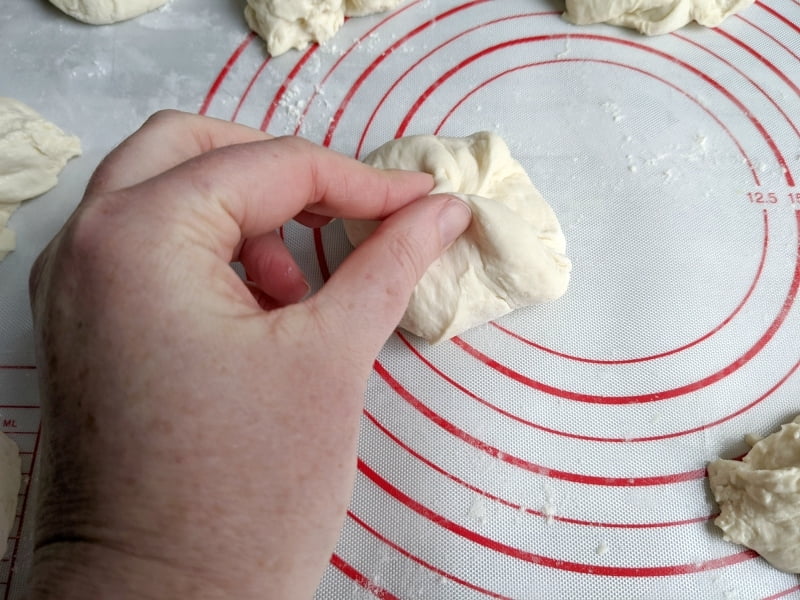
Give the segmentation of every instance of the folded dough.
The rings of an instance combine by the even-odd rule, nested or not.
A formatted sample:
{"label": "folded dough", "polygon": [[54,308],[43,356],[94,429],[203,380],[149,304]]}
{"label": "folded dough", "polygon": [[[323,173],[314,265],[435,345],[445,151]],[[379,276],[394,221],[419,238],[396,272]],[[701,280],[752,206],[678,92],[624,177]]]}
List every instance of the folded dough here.
{"label": "folded dough", "polygon": [[77,137],[66,134],[53,124],[45,120],[35,111],[21,102],[10,98],[0,97],[0,261],[16,247],[14,233],[5,227],[11,215],[21,202],[42,194],[56,185],[58,175],[69,159],[81,153],[80,142]]}
{"label": "folded dough", "polygon": [[757,442],[741,461],[720,459],[709,464],[708,471],[711,489],[722,510],[715,521],[715,525],[722,529],[726,540],[745,545],[754,550],[778,569],[793,573],[800,573],[800,415],[790,423],[783,425],[779,431]]}
{"label": "folded dough", "polygon": [[582,25],[605,22],[611,24],[635,29],[646,35],[657,35],[669,33],[681,28],[693,21],[708,27],[716,27],[726,18],[752,4],[753,0],[566,0],[565,19],[577,25]]}
{"label": "folded dough", "polygon": [[[435,187],[431,193],[459,193],[472,208],[473,218],[469,229],[429,268],[416,287],[400,326],[409,331],[432,342],[438,342],[524,306],[556,299],[564,293],[568,285],[571,263],[564,255],[565,239],[555,214],[536,189],[520,164],[512,157],[506,144],[498,135],[490,132],[480,132],[464,138],[450,138],[427,135],[405,137],[389,142],[369,155],[364,161],[376,167],[423,171],[434,175]],[[378,226],[375,221],[345,221],[345,230],[352,244],[358,245]]]}

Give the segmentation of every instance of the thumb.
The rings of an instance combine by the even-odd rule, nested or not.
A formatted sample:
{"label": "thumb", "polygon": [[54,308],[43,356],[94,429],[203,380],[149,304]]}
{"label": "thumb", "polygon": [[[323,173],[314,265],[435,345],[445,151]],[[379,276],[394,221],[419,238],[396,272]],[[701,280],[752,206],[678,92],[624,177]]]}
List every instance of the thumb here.
{"label": "thumb", "polygon": [[466,203],[456,197],[448,195],[433,195],[413,202],[391,215],[357,248],[347,258],[313,299],[321,315],[333,330],[341,331],[341,339],[353,339],[359,352],[367,351],[372,361],[396,327],[405,311],[414,287],[430,265],[470,225],[471,213]]}

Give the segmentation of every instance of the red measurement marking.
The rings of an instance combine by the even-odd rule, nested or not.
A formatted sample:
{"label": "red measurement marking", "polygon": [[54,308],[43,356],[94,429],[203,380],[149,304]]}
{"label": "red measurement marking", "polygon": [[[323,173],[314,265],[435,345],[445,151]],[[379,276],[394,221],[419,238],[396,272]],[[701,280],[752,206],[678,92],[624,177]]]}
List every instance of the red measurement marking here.
{"label": "red measurement marking", "polygon": [[746,412],[754,407],[770,396],[786,382],[800,367],[800,361],[796,362],[778,381],[763,394],[753,401],[734,412],[714,421],[686,430],[653,436],[622,438],[605,438],[578,434],[552,429],[522,418],[495,405],[480,397],[448,376],[429,361],[398,331],[397,336],[412,352],[416,356],[438,376],[474,400],[496,412],[517,422],[543,432],[578,440],[605,443],[630,443],[659,441],[688,435],[713,428]]}
{"label": "red measurement marking", "polygon": [[[32,480],[30,473],[22,473],[28,476],[25,484],[24,497],[19,517],[18,529],[21,535],[23,528],[26,510],[30,496],[30,491]],[[10,585],[15,573],[14,566],[16,562],[19,545],[18,541],[14,544],[14,549],[10,558],[11,565],[11,570],[9,576],[9,580],[5,589],[4,600],[8,600],[12,586]],[[40,438],[37,431],[37,436],[34,444],[33,455],[30,469],[33,471]]]}
{"label": "red measurement marking", "polygon": [[754,551],[745,551],[707,561],[678,565],[630,567],[595,565],[568,561],[545,556],[513,547],[470,530],[452,521],[428,508],[393,486],[374,471],[363,460],[358,459],[358,470],[389,495],[399,502],[429,521],[455,534],[483,547],[519,560],[559,570],[598,576],[637,577],[652,577],[680,575],[708,571],[740,563],[758,556]]}
{"label": "red measurement marking", "polygon": [[396,444],[402,448],[416,459],[457,484],[479,494],[483,497],[518,511],[522,511],[533,516],[549,519],[560,522],[581,526],[624,529],[644,529],[682,526],[705,522],[716,517],[716,514],[677,521],[649,523],[615,523],[583,520],[549,514],[516,504],[472,485],[448,472],[412,449],[379,422],[372,414],[365,410],[364,416]]}
{"label": "red measurement marking", "polygon": [[[626,404],[652,402],[678,397],[704,388],[723,379],[738,370],[755,357],[774,336],[781,326],[791,309],[800,286],[800,241],[799,239],[795,257],[795,269],[788,293],[778,314],[765,332],[745,354],[724,368],[698,381],[671,389],[644,394],[625,396],[609,396],[588,394],[564,390],[537,381],[501,364],[475,348],[459,337],[455,337],[450,340],[470,355],[502,374],[524,385],[555,396],[580,402],[607,404]],[[796,211],[795,215],[798,231],[800,231],[800,211]]]}
{"label": "red measurement marking", "polygon": [[[524,44],[561,39],[583,39],[597,41],[603,41],[628,46],[651,53],[678,65],[704,80],[734,103],[752,123],[774,151],[779,164],[786,165],[785,160],[762,125],[743,104],[724,87],[715,80],[696,68],[664,52],[626,40],[591,34],[553,34],[520,38],[506,41],[484,49],[477,53],[468,57],[447,71],[425,90],[415,102],[402,120],[394,136],[398,138],[403,136],[413,118],[430,96],[446,81],[458,72],[477,60],[497,51]],[[737,143],[758,186],[760,182],[756,171],[751,162]]]}
{"label": "red measurement marking", "polygon": [[330,563],[348,577],[377,598],[381,600],[402,600],[383,589],[377,586],[368,578],[342,559],[337,554],[333,554],[331,558]]}
{"label": "red measurement marking", "polygon": [[289,73],[279,88],[274,97],[260,126],[261,131],[266,131],[279,105],[280,99],[285,94],[290,82],[294,79],[305,64],[310,58],[314,54],[318,51],[319,47],[316,43],[305,52],[301,58],[295,65]]}
{"label": "red measurement marking", "polygon": [[0,370],[32,370],[36,369],[36,365],[6,365],[0,364]]}
{"label": "red measurement marking", "polygon": [[[417,0],[392,12],[371,28],[364,34],[341,55],[329,69],[316,88],[310,97],[303,111],[299,121],[294,131],[294,135],[297,135],[303,122],[309,111],[312,103],[319,93],[319,91],[325,84],[333,73],[339,66],[358,46],[362,42],[370,37],[375,31],[414,6],[418,4],[422,0]],[[398,44],[394,43],[384,54],[390,54]],[[323,142],[323,145],[328,145],[328,143]]]}
{"label": "red measurement marking", "polygon": [[[782,15],[759,0],[755,1],[755,5],[769,13],[799,34],[800,34],[800,26],[792,22],[787,18]],[[795,1],[796,5],[798,3]]]}
{"label": "red measurement marking", "polygon": [[677,348],[653,355],[623,359],[608,360],[582,357],[556,351],[527,339],[520,335],[493,322],[490,324],[497,329],[534,348],[562,358],[584,363],[618,365],[648,361],[665,357],[684,351],[712,337],[730,322],[743,308],[751,296],[762,274],[769,244],[769,231],[768,210],[763,210],[764,232],[760,260],[753,280],[743,298],[730,314],[717,326],[702,336],[691,342]]}
{"label": "red measurement marking", "polygon": [[255,37],[255,33],[250,32],[244,40],[229,58],[224,66],[211,86],[198,112],[200,115],[205,115],[214,97],[218,92],[224,80],[229,72],[246,48]]}
{"label": "red measurement marking", "polygon": [[327,281],[330,277],[330,273],[325,254],[322,238],[321,228],[314,228],[313,233],[314,244],[317,256],[317,260],[323,281]]}
{"label": "red measurement marking", "polygon": [[272,58],[268,56],[262,63],[254,75],[249,82],[236,107],[230,120],[235,121],[252,88]]}
{"label": "red measurement marking", "polygon": [[800,591],[800,585],[796,585],[788,589],[773,595],[767,597],[762,600],[776,600],[780,598],[783,598],[794,592]]}
{"label": "red measurement marking", "polygon": [[681,473],[644,477],[609,477],[585,475],[549,468],[506,453],[480,440],[438,415],[402,386],[385,368],[379,361],[375,361],[374,370],[397,394],[423,415],[448,433],[475,448],[497,459],[524,470],[556,479],[589,485],[617,487],[636,487],[672,484],[704,478],[706,474],[705,468]]}
{"label": "red measurement marking", "polygon": [[735,17],[743,21],[770,39],[774,43],[782,48],[791,55],[797,60],[800,61],[800,56],[796,54],[789,47],[784,44],[774,36],[768,32],[751,21],[747,19],[740,14],[736,14]]}
{"label": "red measurement marking", "polygon": [[473,1],[451,9],[424,23],[414,29],[392,45],[366,68],[347,92],[344,98],[337,109],[326,133],[323,143],[324,146],[329,146],[331,142],[333,134],[337,128],[343,114],[353,97],[369,76],[382,62],[407,40],[417,35],[421,32],[437,22],[472,6],[483,3],[489,0],[473,0]]}
{"label": "red measurement marking", "polygon": [[380,533],[354,514],[353,512],[348,510],[347,515],[354,521],[373,536],[392,548],[399,553],[432,572],[475,591],[477,591],[490,597],[502,600],[512,600],[512,599],[478,586],[445,571],[417,557],[406,550]]}

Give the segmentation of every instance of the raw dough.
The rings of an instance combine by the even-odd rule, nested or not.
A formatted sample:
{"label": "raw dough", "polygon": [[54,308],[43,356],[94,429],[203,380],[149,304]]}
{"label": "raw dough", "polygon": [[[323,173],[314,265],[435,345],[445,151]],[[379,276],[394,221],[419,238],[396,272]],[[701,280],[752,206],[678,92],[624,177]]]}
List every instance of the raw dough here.
{"label": "raw dough", "polygon": [[721,509],[720,515],[714,523],[723,530],[726,540],[742,544],[756,551],[776,568],[793,573],[800,573],[800,415],[793,422],[783,425],[780,431],[756,442],[742,461],[720,459],[709,464],[708,471],[711,489]]}
{"label": "raw dough", "polygon": [[17,445],[6,434],[0,433],[0,547],[5,555],[7,541],[14,524],[18,497],[21,481],[21,462]]}
{"label": "raw dough", "polygon": [[753,0],[566,0],[565,19],[577,25],[583,25],[603,22],[635,29],[646,35],[666,34],[681,28],[693,21],[708,27],[716,27],[726,18],[752,4]]}
{"label": "raw dough", "polygon": [[[407,330],[432,342],[438,342],[524,306],[556,299],[564,293],[568,285],[571,263],[564,255],[565,239],[555,214],[533,185],[520,163],[512,157],[506,144],[498,135],[490,132],[480,132],[464,138],[449,138],[424,135],[401,138],[385,144],[367,157],[364,162],[377,167],[424,171],[434,175],[435,187],[432,193],[461,193],[473,211],[472,225],[425,274],[415,289],[400,326]],[[359,245],[378,225],[373,221],[345,221],[345,230],[352,244]]]}
{"label": "raw dough", "polygon": [[361,16],[393,9],[403,0],[246,0],[245,17],[250,28],[265,40],[269,54],[275,56],[282,54],[292,48],[302,50],[312,42],[323,43],[332,37],[343,24],[345,16]]}
{"label": "raw dough", "polygon": [[166,4],[169,0],[49,0],[53,5],[68,15],[85,23],[98,25],[114,23],[136,17]]}
{"label": "raw dough", "polygon": [[20,102],[10,98],[0,97],[0,261],[15,248],[15,235],[6,226],[11,215],[22,201],[42,194],[56,185],[58,175],[69,159],[80,154],[80,139],[65,133],[53,124],[43,119],[37,112]]}

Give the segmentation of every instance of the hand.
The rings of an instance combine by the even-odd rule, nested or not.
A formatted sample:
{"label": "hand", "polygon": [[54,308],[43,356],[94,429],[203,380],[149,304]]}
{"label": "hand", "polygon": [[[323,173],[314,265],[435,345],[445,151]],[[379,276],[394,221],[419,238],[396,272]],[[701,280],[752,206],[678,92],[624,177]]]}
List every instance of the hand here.
{"label": "hand", "polygon": [[[31,288],[43,407],[42,460],[31,598],[226,598],[311,598],[330,557],[348,505],[355,473],[356,443],[365,383],[375,356],[400,319],[416,281],[443,249],[467,227],[470,216],[463,202],[448,196],[424,197],[434,184],[427,174],[380,171],[297,138],[277,138],[231,123],[173,112],[158,113],[101,163],[75,213],[33,266]],[[334,217],[386,219],[374,235],[350,255],[320,291],[305,300],[308,284],[274,230],[291,218],[318,227]],[[244,284],[229,264],[241,260],[251,282]]]}

